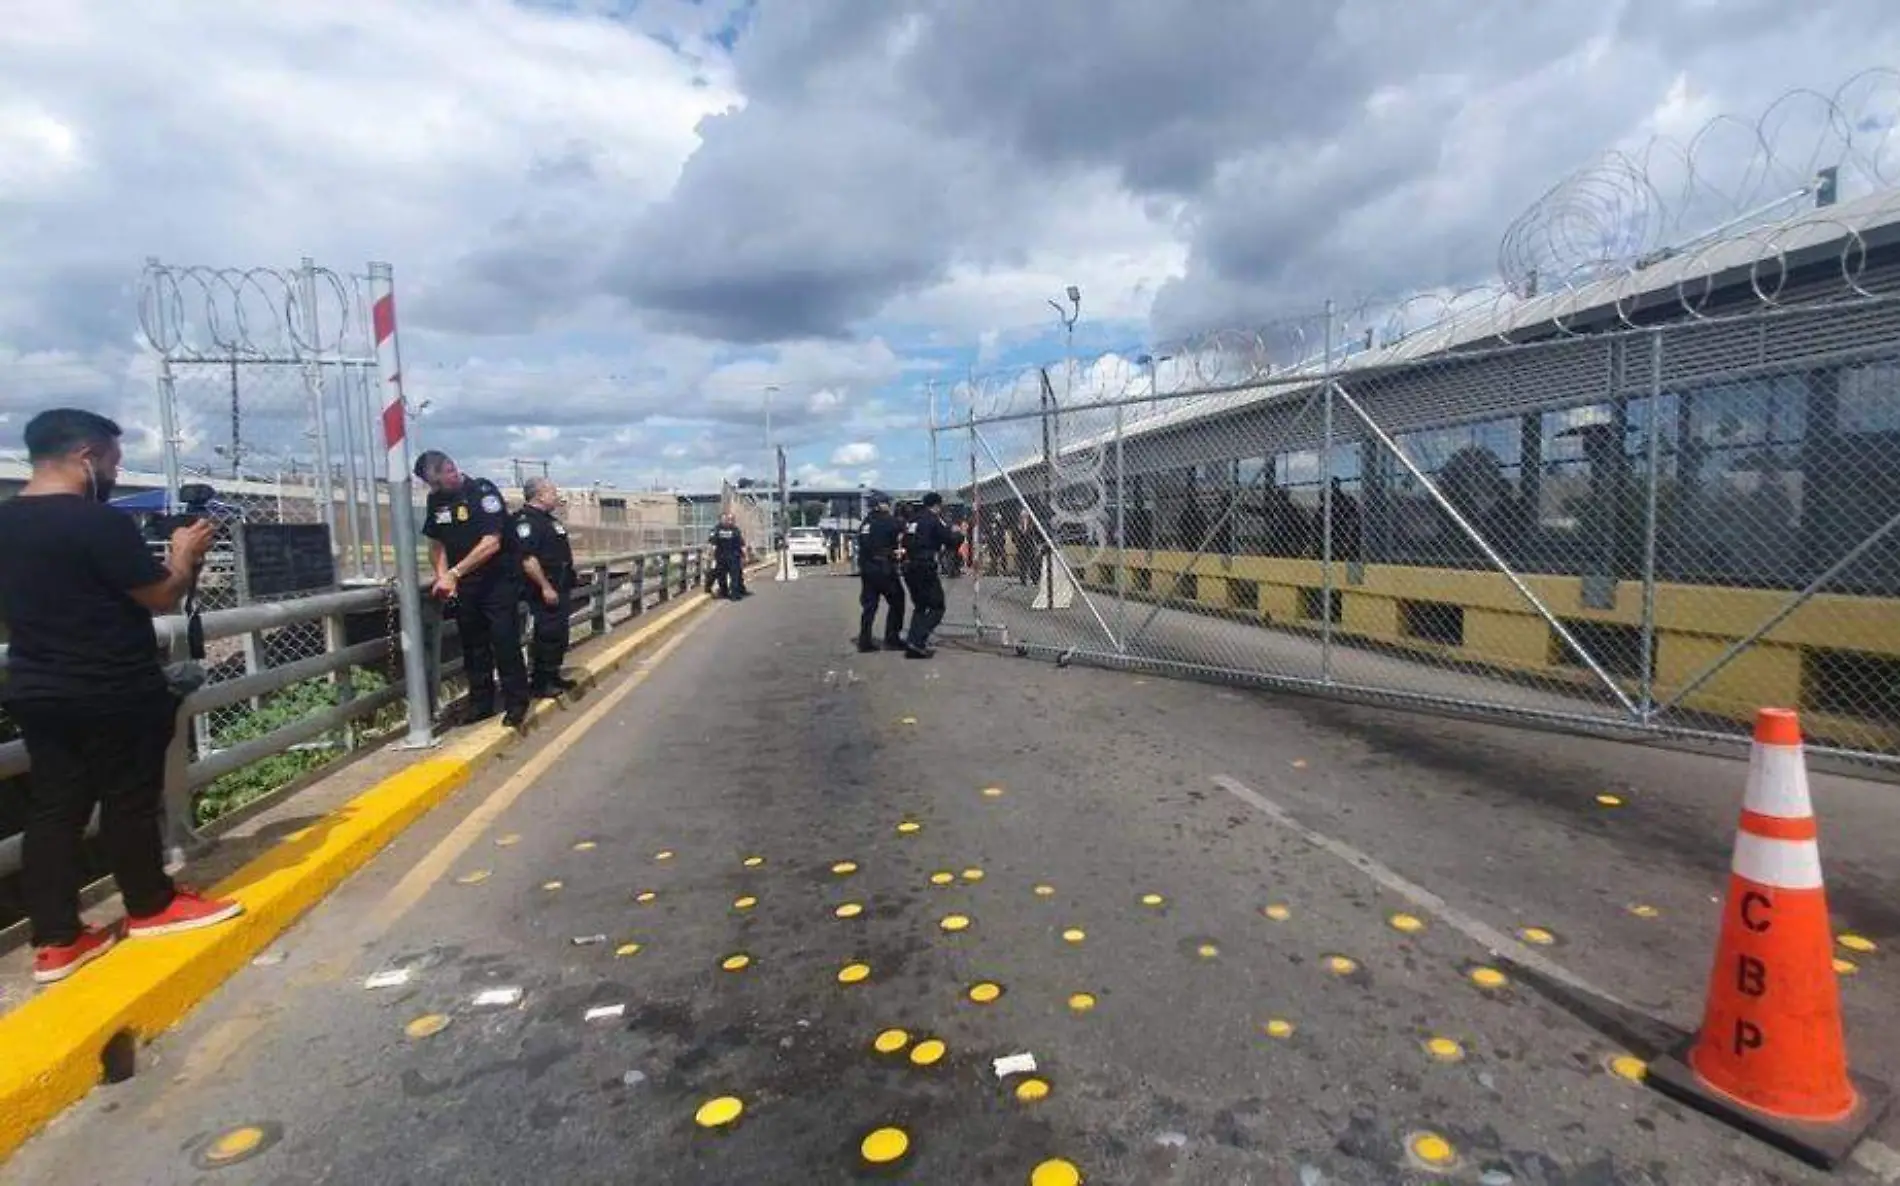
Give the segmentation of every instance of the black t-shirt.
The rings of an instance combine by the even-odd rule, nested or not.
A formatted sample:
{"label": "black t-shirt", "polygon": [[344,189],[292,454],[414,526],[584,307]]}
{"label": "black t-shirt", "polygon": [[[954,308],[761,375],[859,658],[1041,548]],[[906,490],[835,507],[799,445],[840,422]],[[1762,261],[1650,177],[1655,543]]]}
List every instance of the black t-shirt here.
{"label": "black t-shirt", "polygon": [[508,573],[511,567],[518,566],[518,560],[511,557],[511,534],[507,529],[507,515],[500,491],[487,479],[467,477],[458,490],[451,492],[431,492],[427,500],[422,535],[442,543],[449,566],[457,564],[470,553],[484,536],[499,536],[502,551],[462,578],[462,584],[477,584]]}
{"label": "black t-shirt", "polygon": [[0,695],[10,701],[129,700],[163,692],[166,687],[150,612],[132,598],[129,591],[163,581],[169,574],[147,545],[131,515],[78,495],[35,495],[0,501],[0,614],[10,630],[8,670]]}
{"label": "black t-shirt", "polygon": [[574,560],[567,527],[550,512],[531,506],[523,509],[516,518],[514,530],[519,550],[523,556],[534,556],[550,580],[572,568]]}
{"label": "black t-shirt", "polygon": [[742,554],[745,546],[743,535],[738,528],[721,525],[715,528],[709,536],[709,542],[713,547],[717,556],[728,559],[736,558]]}

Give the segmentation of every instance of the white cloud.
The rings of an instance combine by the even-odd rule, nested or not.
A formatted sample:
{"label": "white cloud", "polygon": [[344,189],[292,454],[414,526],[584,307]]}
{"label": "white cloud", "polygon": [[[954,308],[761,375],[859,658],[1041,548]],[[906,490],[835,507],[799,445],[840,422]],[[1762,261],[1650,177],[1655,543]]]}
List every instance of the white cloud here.
{"label": "white cloud", "polygon": [[831,463],[835,466],[866,466],[877,460],[879,455],[878,447],[872,442],[854,442],[837,447],[831,455]]}

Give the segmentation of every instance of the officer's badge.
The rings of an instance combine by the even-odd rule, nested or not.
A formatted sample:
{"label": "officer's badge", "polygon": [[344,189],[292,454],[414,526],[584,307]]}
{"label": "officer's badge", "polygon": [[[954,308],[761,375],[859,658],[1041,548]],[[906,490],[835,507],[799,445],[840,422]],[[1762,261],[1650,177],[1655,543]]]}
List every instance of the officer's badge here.
{"label": "officer's badge", "polygon": [[490,494],[483,497],[482,502],[483,509],[491,513],[498,513],[504,508],[499,495]]}
{"label": "officer's badge", "polygon": [[452,520],[452,514],[449,509],[444,508],[436,512],[434,521],[439,524],[449,524]]}
{"label": "officer's badge", "polygon": [[565,536],[569,533],[563,524],[557,523],[553,524],[553,529],[556,534],[561,536]]}
{"label": "officer's badge", "polygon": [[516,532],[520,538],[526,540],[531,536],[532,532],[531,525],[526,522],[522,522],[517,525]]}
{"label": "officer's badge", "polygon": [[455,518],[457,522],[466,522],[469,518],[468,508],[464,505],[458,505],[455,509]]}

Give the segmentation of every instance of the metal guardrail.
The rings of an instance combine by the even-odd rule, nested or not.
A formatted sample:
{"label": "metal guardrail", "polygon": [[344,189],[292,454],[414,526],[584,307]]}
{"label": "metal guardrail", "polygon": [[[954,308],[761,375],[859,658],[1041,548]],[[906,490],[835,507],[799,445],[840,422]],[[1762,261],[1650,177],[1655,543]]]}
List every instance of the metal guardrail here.
{"label": "metal guardrail", "polygon": [[[350,615],[388,609],[396,590],[389,584],[218,610],[201,615],[206,643],[243,638],[258,645],[248,653],[263,653],[263,634],[302,623],[321,622],[325,627],[325,651],[203,686],[183,701],[168,763],[164,794],[168,857],[182,861],[208,844],[193,824],[194,793],[239,770],[353,725],[405,697],[401,680],[368,694],[356,695],[350,673],[388,660],[395,642],[390,634],[346,645],[345,619]],[[591,579],[575,589],[574,624],[589,627],[582,643],[611,634],[615,625],[638,618],[650,607],[690,593],[706,576],[703,552],[691,549],[626,553],[591,559],[579,566]],[[283,691],[306,681],[326,677],[336,680],[337,704],[294,720],[262,736],[190,758],[193,718]],[[187,620],[180,614],[154,619],[155,637],[161,648],[177,656],[184,652]],[[23,740],[0,744],[0,779],[23,774],[31,768]],[[21,836],[0,837],[0,877],[20,869]],[[432,664],[430,704],[441,701],[441,682],[461,669],[460,661]],[[438,643],[454,631],[451,620],[432,632]],[[5,667],[7,648],[0,645],[0,671]],[[354,749],[356,738],[350,733],[344,749]]]}

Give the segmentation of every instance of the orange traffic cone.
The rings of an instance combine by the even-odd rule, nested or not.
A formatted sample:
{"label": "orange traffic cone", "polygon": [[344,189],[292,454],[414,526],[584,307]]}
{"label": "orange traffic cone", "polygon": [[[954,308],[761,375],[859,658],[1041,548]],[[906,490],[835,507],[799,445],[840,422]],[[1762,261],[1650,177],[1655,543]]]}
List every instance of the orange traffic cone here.
{"label": "orange traffic cone", "polygon": [[1650,1082],[1671,1095],[1826,1169],[1845,1157],[1887,1106],[1887,1088],[1848,1071],[1837,980],[1832,963],[1833,942],[1797,715],[1791,710],[1763,709],[1758,714],[1746,790],[1702,1028],[1678,1055],[1658,1059],[1650,1068]]}

